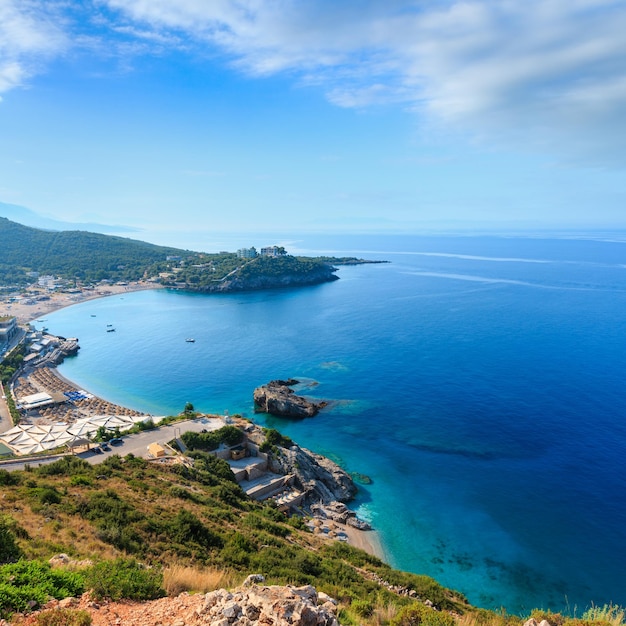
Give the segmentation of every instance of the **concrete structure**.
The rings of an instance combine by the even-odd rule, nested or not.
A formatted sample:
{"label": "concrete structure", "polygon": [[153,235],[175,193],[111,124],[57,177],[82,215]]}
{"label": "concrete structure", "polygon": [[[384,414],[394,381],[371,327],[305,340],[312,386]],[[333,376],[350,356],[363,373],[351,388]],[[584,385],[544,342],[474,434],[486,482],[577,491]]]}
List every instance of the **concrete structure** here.
{"label": "concrete structure", "polygon": [[19,330],[17,323],[16,318],[11,316],[0,316],[0,345],[7,345],[11,340],[14,337],[18,334]]}
{"label": "concrete structure", "polygon": [[237,250],[237,257],[240,258],[254,258],[257,256],[257,252],[255,248],[251,247],[252,248],[242,248]]}
{"label": "concrete structure", "polygon": [[283,247],[275,246],[261,248],[261,253],[260,251],[261,256],[275,257],[283,256],[287,254],[287,253]]}

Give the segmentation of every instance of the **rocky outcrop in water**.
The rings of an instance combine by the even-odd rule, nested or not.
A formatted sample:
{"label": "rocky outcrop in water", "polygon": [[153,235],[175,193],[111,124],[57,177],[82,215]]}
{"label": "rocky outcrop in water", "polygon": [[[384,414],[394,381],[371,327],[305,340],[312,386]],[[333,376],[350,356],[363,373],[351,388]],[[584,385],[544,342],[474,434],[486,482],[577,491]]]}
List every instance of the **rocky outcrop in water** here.
{"label": "rocky outcrop in water", "polygon": [[274,380],[265,385],[258,387],[254,390],[253,397],[255,404],[255,411],[268,413],[277,416],[299,418],[311,417],[317,414],[319,411],[329,403],[322,401],[314,402],[296,394],[291,387],[300,382],[292,378],[287,380]]}

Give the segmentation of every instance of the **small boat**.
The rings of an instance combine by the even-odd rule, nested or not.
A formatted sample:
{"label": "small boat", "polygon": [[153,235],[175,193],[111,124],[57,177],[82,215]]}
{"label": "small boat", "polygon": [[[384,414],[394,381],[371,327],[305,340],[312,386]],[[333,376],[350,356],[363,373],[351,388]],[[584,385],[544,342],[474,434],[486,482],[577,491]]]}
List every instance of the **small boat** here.
{"label": "small boat", "polygon": [[186,342],[190,343],[194,343],[195,341],[195,339],[193,338],[188,338],[187,337]]}
{"label": "small boat", "polygon": [[114,325],[112,324],[107,324],[107,327],[111,327]]}
{"label": "small boat", "polygon": [[91,317],[96,317],[96,315],[95,314],[91,314]]}
{"label": "small boat", "polygon": [[115,332],[115,328],[108,328],[106,332]]}

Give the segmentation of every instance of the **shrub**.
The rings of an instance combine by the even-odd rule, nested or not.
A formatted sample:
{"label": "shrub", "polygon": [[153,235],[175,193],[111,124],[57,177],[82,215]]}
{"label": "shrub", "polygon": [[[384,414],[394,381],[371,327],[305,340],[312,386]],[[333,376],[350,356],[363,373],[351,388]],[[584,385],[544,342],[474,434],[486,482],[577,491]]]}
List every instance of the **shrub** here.
{"label": "shrub", "polygon": [[566,617],[559,613],[556,613],[539,609],[534,609],[531,613],[530,617],[535,619],[539,623],[544,620],[547,620],[551,626],[563,626],[566,620]]}
{"label": "shrub", "polygon": [[90,477],[83,475],[73,475],[70,480],[70,486],[89,486],[93,485],[93,481]]}
{"label": "shrub", "polygon": [[170,525],[169,530],[170,537],[175,541],[183,544],[194,543],[204,548],[217,547],[221,546],[223,542],[221,538],[209,530],[197,517],[188,511],[183,509],[177,515]]}
{"label": "shrub", "polygon": [[85,573],[85,585],[91,589],[95,599],[103,599],[107,598],[114,601],[125,599],[144,601],[154,599],[165,596],[165,592],[162,586],[162,572],[158,569],[150,569],[140,564],[133,559],[120,558],[113,561],[104,561],[95,565]]}
{"label": "shrub", "polygon": [[22,552],[16,541],[16,536],[14,530],[14,523],[10,518],[2,516],[4,517],[0,517],[0,564],[13,562],[18,560],[22,554]]}
{"label": "shrub", "polygon": [[354,600],[351,605],[351,609],[358,615],[365,618],[371,617],[374,611],[374,607],[373,603],[367,600]]}
{"label": "shrub", "polygon": [[18,485],[20,481],[19,474],[15,474],[15,473],[0,469],[0,485],[5,486]]}
{"label": "shrub", "polygon": [[89,463],[78,457],[68,455],[52,463],[39,466],[36,470],[36,473],[41,476],[51,476],[56,475],[71,476],[81,473],[79,474],[91,473],[92,467]]}
{"label": "shrub", "polygon": [[31,493],[40,504],[60,504],[62,497],[61,495],[54,487],[45,486],[41,487],[35,487]]}
{"label": "shrub", "polygon": [[270,428],[265,430],[265,441],[271,445],[269,446],[279,446],[287,448],[291,447],[293,445],[293,441],[287,436],[281,434],[278,430]]}
{"label": "shrub", "polygon": [[417,601],[402,608],[394,618],[390,622],[391,626],[455,626],[454,618],[450,614],[443,612],[434,610]]}
{"label": "shrub", "polygon": [[223,443],[229,446],[233,446],[242,442],[244,437],[243,431],[236,427],[231,425],[226,425],[216,430],[204,433],[197,433],[189,431],[182,434],[181,438],[189,450],[198,450],[211,451],[215,450]]}
{"label": "shrub", "polygon": [[46,611],[35,616],[35,622],[37,626],[90,626],[92,622],[92,618],[88,612],[83,610],[58,608]]}
{"label": "shrub", "polygon": [[43,605],[50,596],[59,599],[67,597],[80,595],[84,590],[84,579],[80,573],[57,569],[53,569],[48,563],[37,561],[20,561],[0,567],[0,617],[5,617],[16,611],[23,612],[32,609],[32,603]]}

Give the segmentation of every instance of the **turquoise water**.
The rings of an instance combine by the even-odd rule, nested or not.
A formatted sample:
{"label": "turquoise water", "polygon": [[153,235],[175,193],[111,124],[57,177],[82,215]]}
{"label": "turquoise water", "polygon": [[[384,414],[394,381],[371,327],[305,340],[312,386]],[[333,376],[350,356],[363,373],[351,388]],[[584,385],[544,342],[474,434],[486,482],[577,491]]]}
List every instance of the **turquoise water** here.
{"label": "turquoise water", "polygon": [[[356,507],[379,531],[392,565],[432,576],[482,606],[519,612],[541,607],[579,612],[592,603],[626,603],[626,392],[626,243],[615,241],[488,237],[408,237],[323,239],[299,243],[300,247],[391,260],[389,264],[340,268],[340,281],[305,289],[211,296],[156,291],[132,293],[83,303],[47,316],[50,332],[80,337],[81,353],[63,364],[59,370],[88,390],[120,403],[156,414],[178,413],[189,400],[201,411],[240,413],[276,427],[303,445],[337,460],[348,470],[370,475],[373,484],[362,487]],[[315,418],[296,422],[253,415],[252,389],[274,378],[294,376],[306,382],[306,393],[336,402]],[[114,324],[116,333],[106,333],[106,324]]]}

